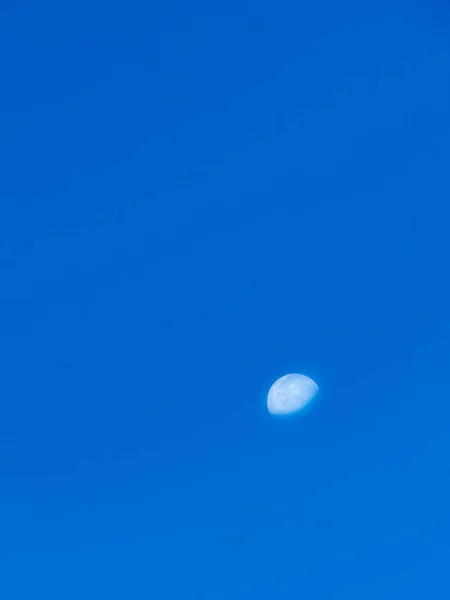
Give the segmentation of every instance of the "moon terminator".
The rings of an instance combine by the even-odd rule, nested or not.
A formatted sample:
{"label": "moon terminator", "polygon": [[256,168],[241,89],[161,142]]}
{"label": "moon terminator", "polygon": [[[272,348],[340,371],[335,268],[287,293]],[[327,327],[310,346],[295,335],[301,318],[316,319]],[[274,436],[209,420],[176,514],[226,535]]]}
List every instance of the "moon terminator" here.
{"label": "moon terminator", "polygon": [[268,411],[273,415],[286,415],[297,412],[305,407],[316,395],[319,389],[316,383],[307,376],[299,374],[288,374],[278,379],[271,387],[268,393],[267,402]]}

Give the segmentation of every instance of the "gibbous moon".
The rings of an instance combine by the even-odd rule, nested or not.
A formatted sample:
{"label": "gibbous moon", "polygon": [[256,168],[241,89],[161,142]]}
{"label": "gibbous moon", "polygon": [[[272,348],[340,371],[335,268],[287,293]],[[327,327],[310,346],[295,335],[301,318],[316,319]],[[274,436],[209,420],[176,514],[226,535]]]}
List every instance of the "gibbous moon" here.
{"label": "gibbous moon", "polygon": [[280,378],[273,384],[268,393],[267,404],[269,412],[274,415],[287,415],[298,411],[304,408],[314,397],[317,393],[319,389],[316,383],[307,376],[299,374],[289,374]]}

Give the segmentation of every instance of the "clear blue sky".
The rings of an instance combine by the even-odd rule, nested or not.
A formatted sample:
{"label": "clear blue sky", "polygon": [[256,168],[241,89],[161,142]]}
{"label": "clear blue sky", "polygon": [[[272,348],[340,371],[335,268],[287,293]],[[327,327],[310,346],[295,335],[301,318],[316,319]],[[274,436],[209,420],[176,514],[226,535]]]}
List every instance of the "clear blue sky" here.
{"label": "clear blue sky", "polygon": [[[442,1],[301,2],[241,0],[112,3],[100,0],[21,2],[5,1],[0,8],[1,93],[0,98],[0,596],[6,600],[117,599],[274,600],[388,600],[450,597],[449,370],[450,348],[450,45],[448,5]],[[264,404],[269,385],[279,376],[294,371],[308,374],[321,385],[320,401],[300,419],[282,421],[269,417]]]}

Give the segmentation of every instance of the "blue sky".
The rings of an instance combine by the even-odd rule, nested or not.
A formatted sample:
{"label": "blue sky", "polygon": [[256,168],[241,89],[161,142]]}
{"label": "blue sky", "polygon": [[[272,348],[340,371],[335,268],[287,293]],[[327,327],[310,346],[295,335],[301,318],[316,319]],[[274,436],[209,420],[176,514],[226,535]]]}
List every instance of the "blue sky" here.
{"label": "blue sky", "polygon": [[[449,262],[450,64],[449,10],[444,2],[236,2],[74,2],[38,2],[3,2],[0,11],[1,94],[0,99],[0,325],[0,594],[9,600],[100,598],[227,600],[274,599],[398,600],[447,597],[450,527],[448,511],[450,304]],[[272,381],[288,372],[303,372],[319,382],[320,400],[300,419],[280,421],[268,415],[264,401]]]}

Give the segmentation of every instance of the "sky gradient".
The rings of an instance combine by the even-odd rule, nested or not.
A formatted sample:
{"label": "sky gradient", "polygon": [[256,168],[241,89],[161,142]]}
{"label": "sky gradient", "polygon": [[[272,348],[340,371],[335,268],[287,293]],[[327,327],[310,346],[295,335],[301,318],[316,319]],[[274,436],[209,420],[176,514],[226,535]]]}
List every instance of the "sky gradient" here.
{"label": "sky gradient", "polygon": [[[450,531],[449,507],[450,207],[450,11],[445,2],[258,2],[251,0],[173,2],[7,2],[0,6],[1,97],[0,112],[0,596],[6,600],[114,599],[197,600],[393,600],[449,597]],[[266,393],[277,378],[292,371],[307,374],[321,386],[318,401],[301,418],[280,420],[268,415]]]}

